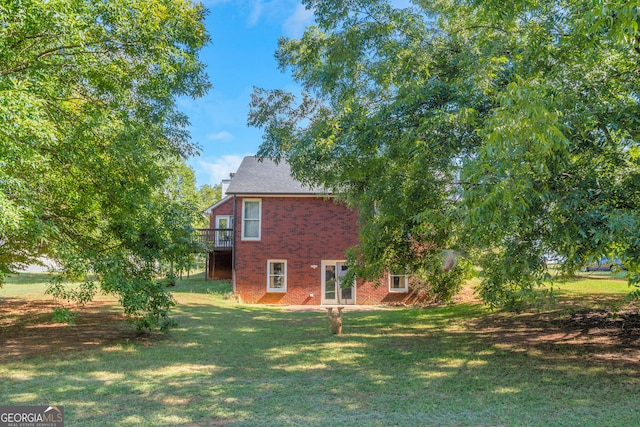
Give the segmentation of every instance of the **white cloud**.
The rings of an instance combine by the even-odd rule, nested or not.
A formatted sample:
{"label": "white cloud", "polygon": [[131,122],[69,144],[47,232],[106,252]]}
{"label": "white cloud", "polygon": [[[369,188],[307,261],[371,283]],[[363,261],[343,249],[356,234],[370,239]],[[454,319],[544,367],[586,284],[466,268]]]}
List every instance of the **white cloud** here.
{"label": "white cloud", "polygon": [[247,26],[252,27],[262,24],[275,25],[281,25],[286,36],[293,37],[300,37],[303,33],[305,27],[313,22],[313,12],[307,9],[301,4],[301,0],[240,0],[240,6],[247,14]]}
{"label": "white cloud", "polygon": [[313,23],[314,14],[312,10],[306,9],[304,5],[298,3],[294,11],[285,21],[283,25],[283,30],[288,37],[298,38],[302,36],[306,27]]}
{"label": "white cloud", "polygon": [[210,141],[231,141],[234,137],[230,132],[224,131],[220,131],[222,132],[212,133],[207,135],[207,139]]}
{"label": "white cloud", "polygon": [[253,26],[257,24],[263,12],[263,4],[261,0],[255,0],[250,13],[248,20],[248,25]]}
{"label": "white cloud", "polygon": [[229,173],[236,172],[244,156],[238,155],[224,155],[222,156],[211,160],[203,159],[198,160],[198,166],[208,175],[207,184],[212,185],[219,184],[222,179],[229,179]]}

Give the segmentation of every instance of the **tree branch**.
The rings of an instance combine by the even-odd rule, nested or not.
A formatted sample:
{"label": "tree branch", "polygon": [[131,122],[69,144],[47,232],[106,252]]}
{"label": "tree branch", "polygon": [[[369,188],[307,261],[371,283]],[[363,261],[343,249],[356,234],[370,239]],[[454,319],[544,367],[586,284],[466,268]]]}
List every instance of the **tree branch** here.
{"label": "tree branch", "polygon": [[[91,55],[101,55],[120,50],[125,47],[139,46],[139,43],[121,43],[108,39],[106,39],[87,44],[66,45],[48,49],[34,56],[31,61],[25,61],[17,65],[12,68],[0,71],[0,75],[7,75],[24,71],[32,66],[39,60],[45,57],[50,56],[62,51],[81,48],[85,48],[84,50],[67,52],[63,55],[68,56]],[[97,50],[88,50],[87,47],[103,45],[107,43],[113,43],[114,47]]]}

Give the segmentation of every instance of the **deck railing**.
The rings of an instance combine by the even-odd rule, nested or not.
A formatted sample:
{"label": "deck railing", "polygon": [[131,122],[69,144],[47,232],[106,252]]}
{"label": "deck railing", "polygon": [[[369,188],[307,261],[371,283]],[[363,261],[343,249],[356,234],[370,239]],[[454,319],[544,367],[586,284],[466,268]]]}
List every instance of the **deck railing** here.
{"label": "deck railing", "polygon": [[233,249],[233,229],[223,228],[218,228],[216,229],[196,229],[195,235],[196,241],[206,246],[208,250],[221,249]]}

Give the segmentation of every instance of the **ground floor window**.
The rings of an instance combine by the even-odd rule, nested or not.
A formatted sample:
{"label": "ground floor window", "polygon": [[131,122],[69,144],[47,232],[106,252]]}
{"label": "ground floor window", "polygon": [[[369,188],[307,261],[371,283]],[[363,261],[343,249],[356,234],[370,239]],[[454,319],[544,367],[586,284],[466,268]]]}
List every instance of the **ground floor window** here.
{"label": "ground floor window", "polygon": [[286,292],[286,273],[287,265],[286,260],[268,260],[267,265],[268,276],[267,279],[267,292]]}
{"label": "ground floor window", "polygon": [[408,274],[403,274],[389,273],[389,292],[408,292]]}

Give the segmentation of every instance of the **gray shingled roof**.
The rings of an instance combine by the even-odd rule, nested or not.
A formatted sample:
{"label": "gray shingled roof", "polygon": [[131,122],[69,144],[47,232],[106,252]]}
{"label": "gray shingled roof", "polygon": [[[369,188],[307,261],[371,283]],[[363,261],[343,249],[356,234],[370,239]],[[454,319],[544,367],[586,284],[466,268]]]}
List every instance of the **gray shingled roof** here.
{"label": "gray shingled roof", "polygon": [[262,194],[317,194],[322,193],[300,183],[291,176],[290,165],[283,160],[277,164],[273,161],[269,159],[258,160],[255,156],[248,156],[244,158],[232,179],[227,190],[227,194],[253,194],[257,195]]}

